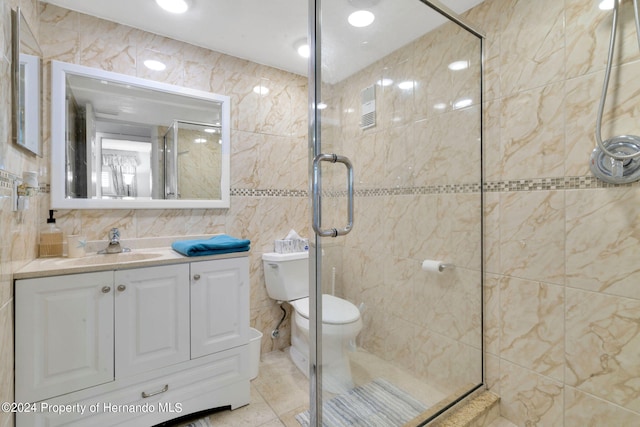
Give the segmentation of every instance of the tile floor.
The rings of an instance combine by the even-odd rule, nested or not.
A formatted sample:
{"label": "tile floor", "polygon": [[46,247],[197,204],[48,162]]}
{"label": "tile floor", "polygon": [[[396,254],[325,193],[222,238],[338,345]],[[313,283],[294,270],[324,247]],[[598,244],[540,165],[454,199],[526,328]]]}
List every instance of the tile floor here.
{"label": "tile floor", "polygon": [[[289,357],[287,351],[275,351],[262,355],[260,364],[258,377],[251,382],[251,404],[233,411],[221,410],[210,415],[211,424],[216,427],[300,427],[299,423],[295,420],[295,416],[309,408],[308,394],[309,380],[298,370]],[[428,406],[433,405],[446,396],[444,393],[419,381],[410,375],[369,353],[361,351],[352,354],[351,361],[352,374],[356,384],[363,384],[377,377],[386,378]],[[487,427],[513,427],[514,425],[506,420],[500,419]]]}

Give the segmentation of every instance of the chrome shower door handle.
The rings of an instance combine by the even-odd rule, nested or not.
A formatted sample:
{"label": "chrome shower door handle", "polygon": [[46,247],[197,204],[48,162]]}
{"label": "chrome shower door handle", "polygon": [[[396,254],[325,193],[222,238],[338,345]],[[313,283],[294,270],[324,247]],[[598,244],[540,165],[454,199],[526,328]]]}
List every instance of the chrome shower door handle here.
{"label": "chrome shower door handle", "polygon": [[[313,225],[314,230],[320,237],[334,237],[346,235],[352,230],[354,221],[354,179],[353,166],[351,162],[347,157],[335,154],[318,154],[313,161],[312,191]],[[348,212],[348,218],[347,225],[342,228],[321,229],[321,217],[320,213],[321,207],[320,165],[320,164],[323,160],[333,163],[340,163],[344,164],[347,170],[347,190]]]}

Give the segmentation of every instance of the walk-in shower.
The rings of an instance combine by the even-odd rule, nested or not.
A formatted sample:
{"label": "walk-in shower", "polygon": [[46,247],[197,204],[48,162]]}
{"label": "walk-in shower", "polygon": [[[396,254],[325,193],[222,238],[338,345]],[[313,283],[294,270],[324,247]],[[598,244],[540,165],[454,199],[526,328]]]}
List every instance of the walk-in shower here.
{"label": "walk-in shower", "polygon": [[[310,175],[316,235],[312,250],[311,324],[311,356],[311,409],[309,425],[348,425],[354,419],[378,420],[388,426],[423,423],[483,385],[482,326],[482,35],[438,2],[411,0],[311,0],[312,56],[310,88],[312,110],[310,124]],[[323,368],[323,318],[322,295],[332,293],[360,307],[363,327],[350,354],[353,389],[336,394]],[[363,9],[375,14],[373,22],[367,27],[348,26],[347,15]]]}
{"label": "walk-in shower", "polygon": [[[640,179],[640,137],[633,135],[622,135],[616,136],[602,141],[602,120],[613,63],[616,38],[618,27],[618,16],[619,0],[611,1],[612,9],[612,18],[611,31],[605,76],[597,114],[595,133],[596,147],[592,152],[590,160],[590,167],[594,175],[605,182],[616,184],[630,183]],[[632,0],[634,8],[634,19],[639,50],[640,48],[640,18],[638,8],[638,0]]]}

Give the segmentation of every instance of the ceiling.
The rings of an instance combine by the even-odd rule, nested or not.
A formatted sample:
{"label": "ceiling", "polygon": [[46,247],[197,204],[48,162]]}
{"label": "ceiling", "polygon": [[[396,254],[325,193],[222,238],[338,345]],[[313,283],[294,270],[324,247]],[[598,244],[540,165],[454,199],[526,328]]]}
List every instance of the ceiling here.
{"label": "ceiling", "polygon": [[[191,8],[182,15],[171,14],[159,8],[154,0],[119,0],[99,1],[77,0],[42,0],[49,3],[209,49],[302,75],[307,75],[307,60],[299,56],[294,49],[296,42],[307,38],[307,0],[191,0]],[[325,81],[336,82],[354,73],[446,21],[440,15],[418,0],[324,0],[322,14],[323,56],[323,75]],[[376,16],[374,23],[367,28],[354,28],[347,23],[347,16],[357,9],[354,5],[374,12]],[[440,0],[443,4],[458,14],[478,4],[483,0]]]}

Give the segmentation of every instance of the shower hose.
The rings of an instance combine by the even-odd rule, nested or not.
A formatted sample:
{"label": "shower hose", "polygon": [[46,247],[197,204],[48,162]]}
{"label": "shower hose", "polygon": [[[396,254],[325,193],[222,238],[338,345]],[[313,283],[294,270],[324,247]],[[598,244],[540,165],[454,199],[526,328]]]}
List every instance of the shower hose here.
{"label": "shower hose", "polygon": [[[629,154],[615,153],[608,150],[602,140],[601,133],[602,119],[613,61],[614,48],[617,30],[618,10],[618,6],[619,0],[613,0],[613,12],[612,25],[607,62],[603,87],[598,109],[596,124],[596,129],[595,136],[598,147],[608,156],[616,160],[626,160],[636,158],[640,156],[640,148],[637,152]],[[640,18],[638,8],[638,0],[633,0],[636,32],[639,48],[640,50]],[[638,137],[619,137],[628,139],[633,143],[637,143]]]}

